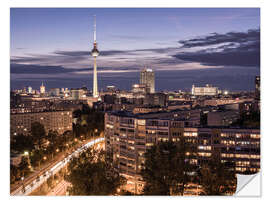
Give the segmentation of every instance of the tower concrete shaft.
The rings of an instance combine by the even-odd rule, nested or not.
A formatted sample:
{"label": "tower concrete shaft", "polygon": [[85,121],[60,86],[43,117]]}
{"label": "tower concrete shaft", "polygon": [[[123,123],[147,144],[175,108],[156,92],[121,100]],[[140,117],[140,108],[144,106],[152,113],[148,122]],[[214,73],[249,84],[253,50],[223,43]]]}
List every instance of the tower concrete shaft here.
{"label": "tower concrete shaft", "polygon": [[97,76],[97,67],[96,60],[96,56],[94,56],[94,67],[93,82],[93,97],[97,98],[99,95],[98,91]]}

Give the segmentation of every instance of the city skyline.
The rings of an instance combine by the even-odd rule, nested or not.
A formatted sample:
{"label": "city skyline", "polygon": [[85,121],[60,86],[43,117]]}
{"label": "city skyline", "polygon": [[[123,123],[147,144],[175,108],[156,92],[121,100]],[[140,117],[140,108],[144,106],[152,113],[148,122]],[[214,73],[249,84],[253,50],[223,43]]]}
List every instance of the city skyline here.
{"label": "city skyline", "polygon": [[201,85],[209,83],[224,89],[235,90],[253,90],[254,75],[260,75],[260,9],[188,9],[183,9],[11,9],[11,88],[21,88],[28,85],[37,89],[43,80],[47,88],[60,87],[80,87],[84,85],[91,89],[93,83],[88,77],[92,78],[93,59],[90,57],[91,45],[93,43],[91,34],[93,30],[92,25],[93,14],[97,14],[99,48],[101,52],[98,63],[98,81],[99,87],[104,89],[107,85],[114,85],[121,89],[130,89],[132,84],[139,80],[139,72],[145,65],[153,69],[156,74],[157,90],[185,90],[190,89],[192,84]]}

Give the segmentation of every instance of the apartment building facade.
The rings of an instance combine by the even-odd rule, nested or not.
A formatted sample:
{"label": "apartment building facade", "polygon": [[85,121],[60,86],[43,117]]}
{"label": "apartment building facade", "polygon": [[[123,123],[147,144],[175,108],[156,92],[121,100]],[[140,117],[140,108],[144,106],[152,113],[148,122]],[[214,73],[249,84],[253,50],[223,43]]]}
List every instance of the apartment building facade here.
{"label": "apartment building facade", "polygon": [[21,113],[11,114],[10,117],[10,128],[11,138],[19,134],[27,135],[31,133],[31,124],[35,122],[38,122],[44,125],[44,127],[47,134],[49,130],[56,131],[60,134],[61,134],[68,130],[72,130],[72,111],[49,111],[47,112],[43,112],[25,113]]}
{"label": "apartment building facade", "polygon": [[157,116],[154,114],[137,115],[127,112],[114,112],[105,114],[105,145],[106,151],[112,152],[114,160],[116,164],[115,166],[122,176],[127,177],[127,182],[126,189],[131,192],[138,194],[142,191],[144,184],[143,180],[140,174],[141,169],[145,161],[144,154],[149,148],[160,141],[179,141],[182,136],[186,141],[196,144],[197,148],[197,157],[190,161],[198,165],[207,162],[214,154],[218,154],[222,162],[230,161],[235,163],[235,169],[237,173],[244,173],[247,171],[255,173],[260,170],[260,129],[250,129],[212,128],[202,128],[195,125],[186,127],[188,119],[168,117]]}

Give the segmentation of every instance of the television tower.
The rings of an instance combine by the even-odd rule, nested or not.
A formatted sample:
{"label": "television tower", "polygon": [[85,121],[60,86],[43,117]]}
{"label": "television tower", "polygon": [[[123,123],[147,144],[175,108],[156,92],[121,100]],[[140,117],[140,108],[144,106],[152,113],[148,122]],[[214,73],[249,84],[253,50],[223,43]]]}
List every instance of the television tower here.
{"label": "television tower", "polygon": [[97,68],[96,59],[99,54],[99,52],[97,48],[96,35],[96,17],[94,14],[94,41],[93,46],[94,46],[91,52],[91,54],[94,58],[94,65],[93,82],[93,97],[97,98],[99,95],[98,91],[97,76]]}

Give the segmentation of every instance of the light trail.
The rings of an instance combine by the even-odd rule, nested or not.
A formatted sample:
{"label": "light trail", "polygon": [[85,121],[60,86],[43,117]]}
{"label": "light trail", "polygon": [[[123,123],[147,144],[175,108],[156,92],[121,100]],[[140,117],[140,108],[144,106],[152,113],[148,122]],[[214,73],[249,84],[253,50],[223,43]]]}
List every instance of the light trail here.
{"label": "light trail", "polygon": [[104,141],[104,140],[103,136],[102,138],[98,138],[87,143],[77,149],[61,161],[56,164],[48,170],[41,175],[37,177],[37,178],[27,185],[23,186],[25,187],[21,186],[17,189],[12,192],[11,193],[12,196],[18,195],[25,196],[30,194],[40,186],[49,178],[53,175],[55,174],[61,169],[69,162],[70,162],[71,158],[79,155],[79,153],[85,150],[91,146],[97,143]]}

